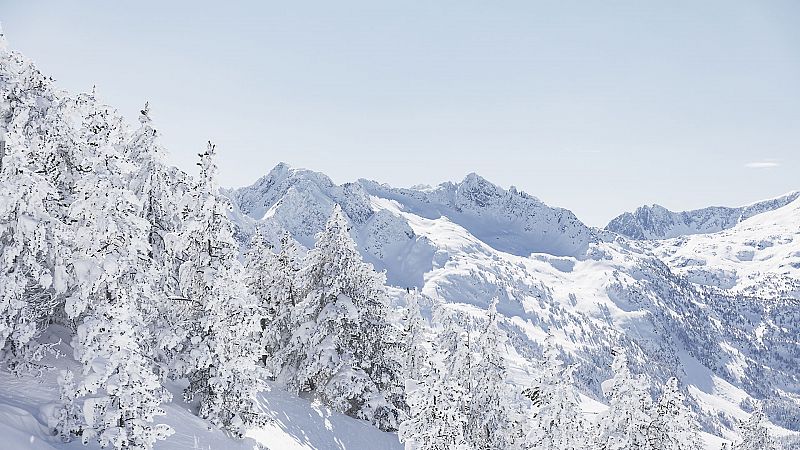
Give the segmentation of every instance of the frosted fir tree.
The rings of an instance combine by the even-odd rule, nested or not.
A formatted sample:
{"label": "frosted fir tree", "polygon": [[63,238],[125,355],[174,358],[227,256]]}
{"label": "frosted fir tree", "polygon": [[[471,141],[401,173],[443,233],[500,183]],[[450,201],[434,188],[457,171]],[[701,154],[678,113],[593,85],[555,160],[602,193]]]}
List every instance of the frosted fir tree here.
{"label": "frosted fir tree", "polygon": [[403,317],[404,331],[403,336],[404,340],[403,351],[404,357],[405,377],[408,379],[419,379],[428,360],[428,355],[429,335],[430,331],[426,321],[422,316],[419,303],[420,293],[415,289],[406,294],[406,309]]}
{"label": "frosted fir tree", "polygon": [[176,214],[178,202],[176,197],[184,193],[175,188],[181,180],[176,179],[176,175],[167,168],[164,162],[165,151],[157,143],[157,132],[152,123],[149,102],[145,104],[139,115],[140,126],[127,141],[125,147],[126,155],[136,167],[130,174],[130,188],[142,202],[141,216],[148,222],[147,238],[150,248],[148,256],[164,275],[158,282],[162,284],[161,289],[165,292],[173,291],[175,287],[168,277],[170,273],[168,269],[175,263],[170,258],[165,239],[167,234],[176,230],[178,226]]}
{"label": "frosted fir tree", "polygon": [[[83,402],[77,424],[71,420],[60,420],[57,425],[59,434],[65,436],[75,433],[76,424],[84,444],[96,439],[103,447],[150,449],[156,440],[165,438],[172,432],[168,426],[153,424],[155,417],[164,413],[159,405],[171,398],[153,371],[152,356],[140,343],[147,340],[147,330],[138,308],[143,300],[146,281],[140,268],[147,250],[145,221],[138,216],[141,205],[133,193],[127,190],[124,178],[125,168],[120,165],[116,145],[120,142],[114,137],[117,131],[102,119],[104,115],[89,111],[80,135],[83,175],[75,183],[76,200],[69,206],[68,217],[75,230],[72,236],[70,270],[74,278],[64,309],[68,317],[79,322],[72,343],[75,359],[82,364],[82,379],[73,390],[71,377],[61,377],[63,406],[59,417],[72,418],[76,401]],[[72,393],[76,398],[66,398],[67,393]]]}
{"label": "frosted fir tree", "polygon": [[5,126],[0,126],[0,139],[4,144],[4,154],[0,154],[0,248],[0,358],[17,374],[41,369],[37,362],[46,353],[47,347],[37,343],[36,338],[62,301],[67,290],[66,262],[68,253],[65,243],[68,233],[63,224],[49,213],[47,203],[57,197],[54,189],[31,165],[17,134],[5,132]]}
{"label": "frosted fir tree", "polygon": [[479,336],[476,343],[478,358],[470,368],[471,375],[468,381],[471,393],[468,397],[466,433],[467,440],[471,447],[478,449],[495,449],[500,448],[509,449],[514,448],[516,432],[510,402],[510,397],[507,382],[507,368],[503,355],[508,352],[505,346],[507,339],[505,334],[499,327],[495,299],[490,306],[487,312],[485,327]]}
{"label": "frosted fir tree", "polygon": [[777,443],[769,433],[767,426],[768,422],[759,404],[748,419],[739,424],[739,439],[732,445],[731,450],[776,450],[779,448]]}
{"label": "frosted fir tree", "polygon": [[391,313],[383,274],[376,273],[369,264],[363,262],[349,233],[347,222],[337,204],[312,250],[308,254],[303,272],[305,299],[298,305],[292,328],[295,330],[286,348],[280,350],[276,360],[283,362],[277,377],[292,392],[312,392],[328,405],[351,416],[369,421],[383,430],[396,430],[403,412],[399,408],[402,403],[402,364],[391,350],[399,345],[397,332],[387,319]]}
{"label": "frosted fir tree", "polygon": [[168,372],[172,356],[169,349],[174,349],[185,337],[184,317],[180,316],[182,309],[169,299],[180,298],[179,276],[178,272],[182,256],[176,247],[179,243],[177,231],[182,227],[181,210],[193,207],[191,190],[193,184],[186,174],[174,168],[167,167],[164,161],[166,152],[158,143],[158,134],[153,125],[149,103],[145,104],[139,115],[139,126],[127,139],[123,148],[124,154],[132,164],[132,170],[127,174],[128,186],[143,205],[138,215],[145,220],[148,249],[146,256],[147,264],[141,269],[147,271],[148,291],[140,307],[143,316],[151,330],[151,341],[146,343],[157,356],[159,374],[164,378]]}
{"label": "frosted fir tree", "polygon": [[262,352],[261,361],[268,367],[269,356],[272,352],[268,343],[272,336],[272,329],[270,325],[275,315],[275,304],[277,300],[275,293],[276,289],[275,274],[277,263],[277,257],[274,253],[271,245],[264,236],[261,229],[257,229],[255,234],[245,255],[244,265],[246,272],[246,281],[249,291],[258,301],[262,317],[260,322],[261,334]]}
{"label": "frosted fir tree", "polygon": [[662,390],[661,396],[653,409],[652,421],[647,430],[649,445],[654,450],[701,450],[703,447],[699,432],[699,427],[692,413],[684,402],[684,397],[679,388],[677,378],[673,377],[667,381]]}
{"label": "frosted fir tree", "polygon": [[406,450],[437,450],[466,449],[470,448],[465,440],[463,425],[466,421],[460,402],[460,392],[451,388],[455,381],[447,380],[439,368],[433,368],[428,372],[421,374],[420,380],[406,380],[406,396],[409,408],[409,417],[401,423],[398,433],[400,441],[404,443]]}
{"label": "frosted fir tree", "polygon": [[467,439],[466,427],[468,422],[468,393],[463,384],[469,379],[452,376],[452,369],[469,367],[468,359],[471,358],[466,341],[466,331],[454,320],[446,320],[440,337],[433,344],[433,352],[420,360],[419,379],[410,379],[406,381],[406,399],[409,409],[409,416],[400,426],[398,435],[407,450],[433,450],[470,449]]}
{"label": "frosted fir tree", "polygon": [[[168,425],[152,424],[157,416],[165,414],[160,404],[171,400],[171,395],[163,387],[153,369],[151,358],[143,353],[138,343],[142,336],[137,329],[142,323],[130,301],[124,299],[124,293],[121,298],[99,305],[92,315],[88,315],[79,327],[75,343],[76,358],[84,365],[84,376],[78,388],[72,391],[78,398],[83,397],[80,420],[78,428],[84,444],[96,439],[102,447],[109,446],[118,449],[152,449],[156,441],[165,439],[174,432]],[[65,404],[61,412],[63,418],[73,417],[74,400],[65,396]],[[67,428],[59,430],[62,435],[75,431],[75,424],[67,421],[58,424]],[[68,394],[71,380],[65,378],[61,389]]]}
{"label": "frosted fir tree", "polygon": [[272,374],[278,373],[283,364],[278,358],[281,350],[287,346],[294,330],[293,314],[302,299],[298,277],[301,263],[299,257],[298,245],[288,232],[283,235],[280,241],[280,250],[277,255],[273,253],[272,247],[267,241],[261,230],[257,230],[245,259],[245,263],[248,271],[248,283],[250,290],[259,301],[264,314],[262,325],[262,340],[265,352],[264,363]]}
{"label": "frosted fir tree", "polygon": [[536,376],[533,386],[525,392],[533,404],[534,412],[529,424],[530,430],[526,438],[524,448],[547,450],[579,450],[587,448],[588,442],[586,437],[587,429],[580,407],[580,398],[573,382],[573,372],[576,367],[565,367],[553,337],[549,335],[545,343],[542,371]]}
{"label": "frosted fir tree", "polygon": [[24,149],[32,170],[41,175],[49,182],[56,193],[56,197],[48,201],[48,210],[53,216],[63,219],[68,201],[71,199],[74,180],[81,174],[73,151],[77,145],[74,130],[68,118],[74,115],[74,102],[56,95],[52,86],[52,79],[45,76],[29,61],[16,52],[0,50],[0,82],[2,109],[3,115],[0,122],[4,122],[5,131],[13,135],[18,144]]}
{"label": "frosted fir tree", "polygon": [[613,349],[614,359],[612,366],[614,377],[602,383],[605,395],[609,398],[609,408],[600,416],[599,431],[597,438],[598,447],[602,450],[617,450],[648,449],[647,430],[651,420],[650,416],[652,401],[647,391],[647,387],[641,378],[632,375],[628,366],[627,356],[623,348]]}
{"label": "frosted fir tree", "polygon": [[218,197],[215,179],[215,146],[209,143],[206,151],[200,155],[200,181],[183,213],[183,228],[177,233],[175,247],[182,262],[179,269],[179,286],[181,297],[173,299],[177,312],[184,318],[180,326],[185,339],[172,351],[176,353],[172,376],[179,378],[186,377],[190,382],[183,395],[187,401],[197,401],[198,415],[215,425],[226,429],[241,437],[248,427],[262,424],[265,418],[257,411],[256,394],[263,389],[264,372],[257,361],[261,355],[260,328],[261,315],[255,299],[247,290],[244,271],[238,259],[238,246],[233,237],[232,226],[226,216],[225,203]]}

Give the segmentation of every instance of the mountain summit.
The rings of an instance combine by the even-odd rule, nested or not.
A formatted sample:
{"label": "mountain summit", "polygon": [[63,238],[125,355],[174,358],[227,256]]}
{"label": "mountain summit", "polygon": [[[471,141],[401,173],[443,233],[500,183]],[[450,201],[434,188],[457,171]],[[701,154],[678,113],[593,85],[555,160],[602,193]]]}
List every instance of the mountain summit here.
{"label": "mountain summit", "polygon": [[638,240],[667,239],[685,235],[711,233],[731,228],[742,221],[759,214],[785,206],[800,197],[800,191],[794,191],[779,197],[762,201],[739,207],[720,207],[716,206],[688,211],[674,212],[656,204],[637,208],[633,213],[627,212],[611,220],[605,228],[610,231]]}

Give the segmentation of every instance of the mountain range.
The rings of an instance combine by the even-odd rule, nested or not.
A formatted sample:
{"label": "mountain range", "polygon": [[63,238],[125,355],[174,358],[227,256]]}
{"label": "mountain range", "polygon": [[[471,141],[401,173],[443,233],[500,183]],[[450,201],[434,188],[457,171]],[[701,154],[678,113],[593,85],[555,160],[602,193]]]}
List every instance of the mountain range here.
{"label": "mountain range", "polygon": [[[386,274],[389,283],[399,289],[418,287],[427,298],[478,315],[496,298],[513,344],[509,357],[529,362],[535,360],[544,337],[554,334],[571,362],[578,363],[577,379],[588,399],[603,402],[600,383],[609,376],[612,346],[628,348],[634,367],[657,384],[674,375],[680,379],[707,432],[724,436],[747,412],[753,398],[763,400],[769,415],[787,434],[800,429],[798,335],[800,315],[800,237],[798,192],[738,208],[713,208],[673,213],[655,205],[616,217],[604,230],[587,226],[567,209],[552,207],[517,188],[504,189],[473,173],[458,182],[447,182],[434,187],[397,188],[365,179],[336,186],[325,174],[280,164],[250,186],[225,191],[232,204],[230,217],[237,225],[237,235],[244,247],[257,227],[276,240],[286,230],[305,246],[310,246],[336,203],[340,205],[350,221],[352,234],[364,258]],[[523,362],[514,376],[526,378]]]}

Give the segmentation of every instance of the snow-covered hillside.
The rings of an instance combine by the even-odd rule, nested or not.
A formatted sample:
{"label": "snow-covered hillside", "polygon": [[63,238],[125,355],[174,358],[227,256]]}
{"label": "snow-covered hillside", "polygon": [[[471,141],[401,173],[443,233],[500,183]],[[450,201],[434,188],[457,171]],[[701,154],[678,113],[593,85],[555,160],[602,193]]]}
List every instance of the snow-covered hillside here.
{"label": "snow-covered hillside", "polygon": [[794,200],[784,205],[753,216],[726,230],[708,234],[700,234],[644,243],[675,271],[694,283],[706,286],[712,286],[726,291],[766,299],[785,298],[800,299],[800,201],[795,194]]}
{"label": "snow-covered hillside", "polygon": [[[351,449],[398,450],[402,448],[395,434],[381,432],[362,421],[356,420],[331,410],[326,406],[290,395],[278,388],[272,388],[259,395],[260,409],[270,415],[270,423],[264,427],[250,432],[247,439],[238,440],[209,425],[194,414],[196,406],[179,400],[183,386],[174,385],[169,387],[174,395],[174,401],[164,405],[165,413],[161,421],[171,426],[176,431],[167,441],[157,444],[155,448],[169,450],[193,450],[197,449],[226,450],[252,450],[260,444],[262,449],[326,449],[330,450]],[[84,445],[78,440],[67,443],[52,435],[48,424],[52,422],[59,388],[56,379],[60,371],[65,369],[80,370],[74,362],[65,357],[48,359],[44,362],[55,369],[46,372],[42,378],[17,377],[5,371],[0,371],[0,450],[15,450],[100,449],[96,442]],[[64,330],[55,327],[44,337],[46,341],[59,343],[58,350],[64,355],[72,354],[72,349],[64,343],[70,339]]]}
{"label": "snow-covered hillside", "polygon": [[[477,315],[484,311],[494,297],[499,297],[498,311],[504,315],[517,352],[531,361],[537,357],[546,334],[555,334],[573,361],[580,362],[577,379],[588,396],[601,400],[600,382],[610,376],[610,348],[617,344],[628,348],[635,366],[656,382],[677,375],[686,387],[707,431],[727,435],[735,420],[745,414],[742,401],[750,396],[772,399],[767,402],[776,422],[797,429],[798,355],[794,346],[779,341],[798,330],[796,306],[785,305],[786,318],[780,319],[771,304],[779,285],[761,302],[734,301],[723,291],[711,291],[656,257],[649,247],[608,232],[587,227],[567,210],[550,207],[526,193],[500,188],[472,173],[459,183],[446,183],[434,188],[399,189],[365,180],[337,186],[322,174],[281,164],[252,186],[229,191],[244,243],[256,225],[273,231],[274,237],[287,230],[303,242],[318,231],[334,203],[340,203],[354,225],[351,231],[365,257],[387,273],[388,281],[398,287],[420,287],[425,295]],[[795,232],[788,232],[799,216],[786,213],[774,220],[786,227],[771,233],[777,246]],[[734,317],[740,326],[761,330],[759,337],[728,328]],[[792,249],[775,255],[775,267],[791,264]],[[780,279],[780,286],[796,281],[796,271]]]}
{"label": "snow-covered hillside", "polygon": [[657,204],[639,207],[632,213],[626,212],[610,221],[606,229],[633,239],[642,240],[667,239],[685,235],[712,233],[731,228],[742,221],[759,214],[783,207],[800,197],[800,192],[792,192],[779,197],[758,202],[740,207],[709,207],[691,211],[673,212]]}

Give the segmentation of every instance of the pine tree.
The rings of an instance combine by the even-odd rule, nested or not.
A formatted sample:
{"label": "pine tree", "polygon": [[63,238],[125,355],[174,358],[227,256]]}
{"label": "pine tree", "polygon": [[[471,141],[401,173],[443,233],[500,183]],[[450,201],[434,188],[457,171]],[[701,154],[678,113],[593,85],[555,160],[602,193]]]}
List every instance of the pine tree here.
{"label": "pine tree", "polygon": [[301,265],[299,250],[299,245],[289,233],[285,232],[280,241],[280,249],[274,274],[274,301],[272,307],[273,319],[270,324],[271,336],[268,344],[274,355],[279,350],[287,346],[293,332],[293,315],[297,306],[302,301],[303,295],[301,283],[299,276]]}
{"label": "pine tree", "polygon": [[[153,371],[151,357],[143,353],[138,343],[142,336],[137,327],[142,327],[142,319],[137,314],[131,302],[124,299],[124,293],[122,298],[109,299],[109,303],[100,303],[93,314],[87,316],[79,327],[75,343],[75,355],[84,366],[84,379],[74,394],[78,397],[84,397],[83,402],[80,433],[84,443],[96,438],[103,447],[109,445],[118,449],[151,449],[157,440],[164,440],[174,431],[166,425],[152,425],[155,417],[165,414],[159,405],[170,400],[172,396],[162,386],[159,379]],[[74,400],[67,398],[62,413],[64,417],[71,417]],[[69,390],[69,380],[63,380],[68,383],[61,388]],[[75,427],[66,422],[67,429]]]}
{"label": "pine tree", "polygon": [[54,183],[60,177],[56,166],[61,156],[56,149],[63,135],[59,120],[62,106],[52,91],[50,80],[38,71],[30,61],[7,49],[3,40],[0,53],[0,149],[0,235],[0,357],[14,373],[41,373],[42,367],[38,362],[49,350],[50,346],[39,344],[36,339],[43,327],[52,320],[67,294],[69,277],[67,272],[69,228],[63,224],[64,209],[58,187]]}
{"label": "pine tree", "polygon": [[778,450],[778,445],[770,435],[767,427],[768,421],[763,412],[759,404],[748,419],[740,423],[739,427],[740,433],[740,439],[733,445],[731,450]]}
{"label": "pine tree", "polygon": [[283,365],[279,358],[280,353],[288,344],[293,331],[293,315],[297,306],[301,299],[298,276],[300,264],[296,242],[287,231],[280,240],[280,250],[277,255],[273,253],[272,247],[259,228],[251,243],[251,246],[246,255],[245,262],[248,272],[248,284],[250,291],[259,301],[264,314],[262,322],[262,340],[265,352],[264,362],[270,373],[277,374]]}
{"label": "pine tree", "polygon": [[263,423],[263,417],[257,412],[255,395],[263,388],[263,372],[257,362],[261,354],[260,331],[260,314],[254,297],[247,292],[243,268],[238,260],[238,248],[233,236],[232,227],[225,214],[225,204],[218,196],[215,181],[215,148],[210,142],[207,150],[200,155],[201,176],[199,184],[193,193],[192,202],[184,211],[184,226],[178,233],[175,247],[182,262],[179,269],[179,285],[181,297],[173,299],[175,306],[182,305],[184,340],[177,348],[173,376],[189,378],[189,385],[183,393],[187,401],[198,400],[199,416],[242,437],[247,427]]}
{"label": "pine tree", "polygon": [[292,392],[313,392],[334,409],[355,417],[367,420],[384,430],[396,430],[402,413],[399,407],[402,403],[401,364],[390,350],[397,346],[397,332],[388,320],[390,312],[383,274],[376,273],[369,264],[363,262],[349,233],[346,219],[337,205],[305,262],[303,291],[308,293],[293,315],[293,334],[287,346],[278,352],[277,361],[283,362],[277,377]]}
{"label": "pine tree", "polygon": [[513,421],[507,382],[507,369],[503,354],[506,353],[505,344],[507,337],[499,327],[495,300],[487,311],[486,326],[476,341],[479,358],[471,365],[469,382],[471,389],[468,398],[466,436],[469,444],[472,448],[488,450],[500,448],[511,449],[514,445],[515,428]]}
{"label": "pine tree", "polygon": [[64,242],[68,234],[63,224],[47,211],[47,202],[55,197],[55,192],[49,183],[31,168],[17,134],[4,133],[5,155],[0,155],[0,199],[0,259],[0,359],[5,360],[11,370],[17,373],[38,369],[37,362],[44,354],[48,347],[37,344],[36,338],[53,314],[67,292],[67,281],[66,262],[68,253]]}
{"label": "pine tree", "polygon": [[453,376],[452,369],[468,367],[470,355],[466,348],[466,333],[462,326],[454,320],[446,319],[442,321],[444,328],[433,346],[435,351],[420,361],[419,380],[410,379],[406,381],[406,396],[409,409],[409,416],[400,426],[398,435],[407,450],[434,450],[467,449],[471,448],[467,442],[466,427],[468,421],[465,382],[469,378],[460,378]]}
{"label": "pine tree", "polygon": [[652,421],[647,431],[649,444],[653,450],[699,450],[703,448],[699,433],[699,427],[692,413],[684,403],[684,397],[679,388],[677,378],[669,378],[663,388],[661,396],[653,411]]}
{"label": "pine tree", "polygon": [[[152,355],[140,345],[148,338],[139,307],[144,297],[146,281],[140,268],[147,250],[145,238],[146,223],[138,214],[141,204],[126,186],[116,147],[121,141],[116,125],[106,121],[108,116],[91,101],[80,136],[83,174],[74,184],[75,200],[69,207],[68,218],[75,227],[72,243],[70,269],[74,276],[74,285],[65,305],[66,314],[79,323],[72,343],[75,359],[83,365],[83,377],[75,389],[71,377],[62,377],[62,408],[59,434],[65,436],[75,432],[76,424],[84,443],[96,438],[102,446],[110,445],[116,448],[150,449],[156,440],[165,438],[172,432],[168,426],[151,424],[156,416],[164,414],[159,405],[170,398],[153,371]],[[74,420],[75,401],[81,399],[82,403],[77,425]],[[70,393],[76,398],[67,398]]]}
{"label": "pine tree", "polygon": [[403,347],[405,358],[404,364],[405,370],[405,377],[408,379],[419,379],[425,362],[428,358],[429,332],[430,331],[424,318],[422,317],[419,304],[420,294],[415,288],[406,295],[406,310],[403,318],[404,330],[404,343]]}
{"label": "pine tree", "polygon": [[627,356],[623,348],[615,348],[612,368],[614,372],[614,377],[603,384],[604,393],[609,399],[609,409],[600,416],[598,447],[602,450],[629,450],[648,449],[647,430],[650,423],[650,413],[652,401],[641,378],[632,375],[628,366]]}
{"label": "pine tree", "polygon": [[260,322],[261,332],[262,353],[261,360],[268,368],[269,355],[273,353],[268,342],[273,333],[271,324],[274,320],[277,299],[275,293],[277,286],[276,280],[277,258],[273,251],[272,246],[267,241],[263,234],[261,229],[257,229],[245,256],[244,266],[247,274],[246,279],[249,292],[255,297],[259,304],[259,308],[263,315]]}
{"label": "pine tree", "polygon": [[135,169],[131,172],[129,186],[142,203],[141,217],[148,223],[147,238],[149,246],[148,256],[153,266],[160,270],[155,271],[157,289],[163,293],[176,291],[175,279],[171,277],[171,269],[175,264],[164,237],[178,228],[176,211],[178,207],[177,197],[184,193],[177,188],[181,183],[176,174],[169,170],[164,163],[165,150],[157,144],[157,132],[152,123],[149,103],[145,103],[139,117],[140,126],[127,141],[125,148],[126,155],[134,165]]}
{"label": "pine tree", "polygon": [[573,384],[572,375],[575,367],[564,367],[559,351],[552,336],[548,336],[545,345],[542,371],[537,375],[534,385],[525,392],[534,404],[535,412],[530,424],[530,431],[526,438],[525,448],[547,450],[580,450],[587,447],[586,428],[580,407],[580,398]]}

